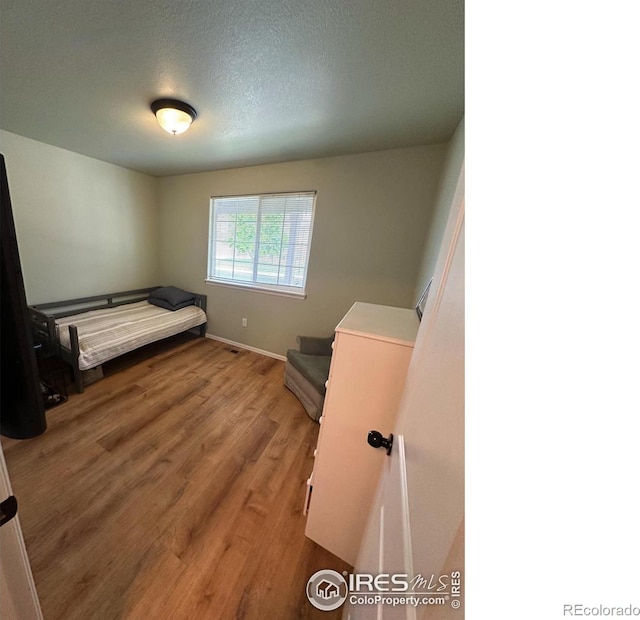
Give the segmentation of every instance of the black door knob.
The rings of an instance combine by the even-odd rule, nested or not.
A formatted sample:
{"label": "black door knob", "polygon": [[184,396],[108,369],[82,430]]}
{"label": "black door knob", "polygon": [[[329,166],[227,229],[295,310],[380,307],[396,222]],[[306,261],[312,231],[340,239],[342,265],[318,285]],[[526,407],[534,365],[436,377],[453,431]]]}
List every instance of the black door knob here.
{"label": "black door knob", "polygon": [[4,500],[0,505],[0,526],[1,526],[13,519],[16,515],[18,507],[17,500],[15,496],[11,495]]}
{"label": "black door knob", "polygon": [[375,448],[379,448],[381,447],[387,449],[387,456],[391,453],[393,442],[393,434],[389,434],[389,438],[385,438],[379,431],[373,430],[368,433],[367,441],[369,445]]}

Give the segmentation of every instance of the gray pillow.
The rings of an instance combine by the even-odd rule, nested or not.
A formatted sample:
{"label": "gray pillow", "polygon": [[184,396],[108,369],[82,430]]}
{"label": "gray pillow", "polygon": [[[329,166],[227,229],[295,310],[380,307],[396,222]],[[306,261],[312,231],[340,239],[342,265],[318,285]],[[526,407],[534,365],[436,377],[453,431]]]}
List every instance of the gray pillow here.
{"label": "gray pillow", "polygon": [[176,305],[173,305],[163,299],[149,297],[148,302],[156,306],[169,310],[174,311],[192,305],[195,303],[194,299],[182,302]]}
{"label": "gray pillow", "polygon": [[192,303],[195,299],[193,294],[173,286],[159,288],[151,292],[149,296],[149,302],[152,299],[165,301],[170,305],[175,307],[180,304],[188,301]]}

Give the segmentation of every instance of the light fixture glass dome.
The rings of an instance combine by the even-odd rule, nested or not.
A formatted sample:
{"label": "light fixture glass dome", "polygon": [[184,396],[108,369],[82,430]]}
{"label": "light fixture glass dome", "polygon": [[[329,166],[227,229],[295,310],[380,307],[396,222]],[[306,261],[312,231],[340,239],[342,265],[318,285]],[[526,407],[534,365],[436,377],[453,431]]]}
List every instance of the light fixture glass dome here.
{"label": "light fixture glass dome", "polygon": [[154,101],[151,105],[151,108],[155,115],[161,127],[170,134],[177,135],[185,132],[196,118],[197,114],[194,108],[188,104],[177,100],[167,99],[162,99]]}

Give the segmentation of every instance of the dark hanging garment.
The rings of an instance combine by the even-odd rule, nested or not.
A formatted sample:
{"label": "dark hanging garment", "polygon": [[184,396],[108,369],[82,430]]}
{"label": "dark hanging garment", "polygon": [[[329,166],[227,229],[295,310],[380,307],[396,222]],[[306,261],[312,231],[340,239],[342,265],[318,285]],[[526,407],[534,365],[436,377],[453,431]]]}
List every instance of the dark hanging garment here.
{"label": "dark hanging garment", "polygon": [[1,370],[0,390],[1,398],[0,421],[0,432],[7,437],[22,439],[36,436],[46,431],[46,419],[26,299],[10,197],[4,157],[0,154],[0,202],[1,218],[0,225],[1,247],[1,324],[0,328]]}

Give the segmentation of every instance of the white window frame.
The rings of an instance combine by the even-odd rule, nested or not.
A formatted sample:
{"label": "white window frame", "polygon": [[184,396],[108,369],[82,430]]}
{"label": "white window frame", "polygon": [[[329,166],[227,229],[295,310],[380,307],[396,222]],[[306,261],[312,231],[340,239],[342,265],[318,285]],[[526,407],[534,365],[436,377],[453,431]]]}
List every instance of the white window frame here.
{"label": "white window frame", "polygon": [[[299,191],[223,196],[210,196],[209,225],[208,233],[209,239],[206,283],[255,291],[270,294],[302,299],[306,298],[306,285],[309,268],[309,262],[315,216],[315,211],[317,192],[312,190],[309,191]],[[259,202],[258,213],[258,223],[260,220],[261,198],[283,196],[299,196],[306,195],[312,197],[311,217],[309,238],[307,243],[302,286],[298,287],[275,284],[268,284],[255,281],[257,268],[254,262],[254,281],[228,279],[214,275],[215,267],[216,221],[216,200],[235,198],[245,199],[250,198],[257,198]],[[259,241],[260,228],[258,224],[256,245]],[[253,259],[257,262],[257,256]]]}

